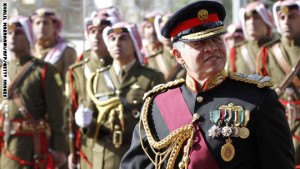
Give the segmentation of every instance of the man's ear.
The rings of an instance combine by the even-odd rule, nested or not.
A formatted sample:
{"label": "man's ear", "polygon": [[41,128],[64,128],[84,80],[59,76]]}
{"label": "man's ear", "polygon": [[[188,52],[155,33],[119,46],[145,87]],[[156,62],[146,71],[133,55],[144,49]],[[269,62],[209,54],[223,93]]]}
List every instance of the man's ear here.
{"label": "man's ear", "polygon": [[172,50],[173,55],[178,63],[182,65],[184,65],[184,61],[182,57],[181,53],[178,49],[174,48]]}

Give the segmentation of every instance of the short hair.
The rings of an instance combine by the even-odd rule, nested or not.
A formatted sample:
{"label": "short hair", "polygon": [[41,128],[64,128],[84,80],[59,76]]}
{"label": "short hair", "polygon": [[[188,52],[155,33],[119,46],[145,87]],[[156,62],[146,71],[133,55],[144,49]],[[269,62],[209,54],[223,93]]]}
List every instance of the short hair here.
{"label": "short hair", "polygon": [[182,41],[176,41],[172,43],[173,47],[174,49],[175,47],[178,51],[182,52],[184,47],[184,42]]}

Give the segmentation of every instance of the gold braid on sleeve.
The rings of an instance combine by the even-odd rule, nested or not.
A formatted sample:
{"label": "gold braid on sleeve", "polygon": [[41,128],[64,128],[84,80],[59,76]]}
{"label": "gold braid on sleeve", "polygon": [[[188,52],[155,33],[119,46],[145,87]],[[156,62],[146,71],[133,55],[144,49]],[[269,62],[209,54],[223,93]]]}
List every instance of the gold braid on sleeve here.
{"label": "gold braid on sleeve", "polygon": [[[178,155],[184,142],[185,143],[186,141],[186,145],[184,145],[183,156],[179,165],[179,169],[187,169],[190,160],[189,155],[191,148],[193,144],[194,140],[195,129],[192,123],[200,117],[198,116],[194,117],[191,123],[187,125],[181,127],[175,130],[162,140],[157,142],[153,137],[151,133],[147,118],[148,114],[149,106],[153,100],[155,94],[146,98],[144,105],[142,109],[142,114],[140,119],[139,132],[141,144],[143,149],[145,153],[154,165],[156,169],[161,169],[164,162],[168,157],[167,165],[167,169],[173,169]],[[141,133],[142,124],[143,125],[146,135],[148,141],[152,151],[156,155],[154,160],[145,149]],[[164,86],[162,85],[159,87],[164,88]]]}

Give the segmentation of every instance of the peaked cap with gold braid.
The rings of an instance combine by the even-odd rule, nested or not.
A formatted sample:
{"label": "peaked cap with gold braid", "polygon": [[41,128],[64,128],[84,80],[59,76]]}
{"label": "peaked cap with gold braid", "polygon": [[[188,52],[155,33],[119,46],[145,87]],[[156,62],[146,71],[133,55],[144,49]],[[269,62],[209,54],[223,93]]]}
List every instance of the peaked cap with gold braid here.
{"label": "peaked cap with gold braid", "polygon": [[206,39],[221,35],[227,32],[223,24],[226,14],[225,9],[220,3],[212,1],[197,1],[186,6],[177,11],[166,23],[162,29],[161,34],[166,38],[170,38],[174,42],[178,40],[188,42],[197,41]]}

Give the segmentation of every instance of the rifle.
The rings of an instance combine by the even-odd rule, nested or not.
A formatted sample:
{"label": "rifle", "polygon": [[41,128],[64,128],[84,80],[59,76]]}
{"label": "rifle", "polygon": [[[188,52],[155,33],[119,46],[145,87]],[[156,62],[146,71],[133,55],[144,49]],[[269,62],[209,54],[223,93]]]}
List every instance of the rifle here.
{"label": "rifle", "polygon": [[285,78],[276,90],[277,94],[280,95],[285,92],[285,90],[291,83],[291,81],[292,83],[293,81],[297,88],[297,83],[294,82],[296,82],[295,77],[299,71],[300,67],[300,57],[299,57],[296,63],[291,69],[287,75],[286,74]]}

